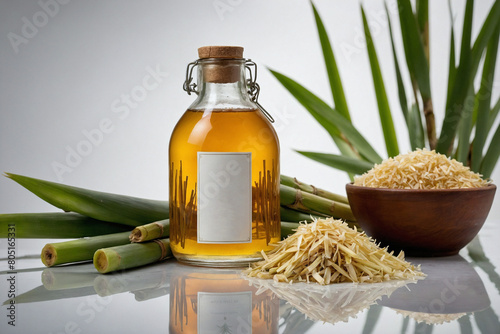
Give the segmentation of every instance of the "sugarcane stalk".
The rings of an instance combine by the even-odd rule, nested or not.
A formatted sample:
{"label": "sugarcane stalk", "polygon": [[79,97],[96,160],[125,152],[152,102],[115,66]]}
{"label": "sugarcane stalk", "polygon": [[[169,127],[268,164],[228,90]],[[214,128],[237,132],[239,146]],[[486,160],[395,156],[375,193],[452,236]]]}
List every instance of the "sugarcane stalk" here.
{"label": "sugarcane stalk", "polygon": [[94,255],[93,260],[95,268],[101,273],[107,273],[115,271],[133,268],[156,262],[173,256],[170,247],[170,241],[167,237],[163,239],[158,239],[144,243],[135,243],[113,247],[98,249]]}
{"label": "sugarcane stalk", "polygon": [[129,238],[131,242],[143,242],[161,238],[169,237],[170,224],[169,219],[163,220],[147,224],[136,227],[130,234]]}
{"label": "sugarcane stalk", "polygon": [[109,247],[126,244],[130,242],[129,239],[130,232],[122,232],[112,234],[85,238],[57,243],[50,243],[45,245],[42,250],[41,255],[42,262],[48,267],[60,264],[92,260],[95,251],[101,248]]}
{"label": "sugarcane stalk", "polygon": [[33,178],[9,173],[5,175],[10,178],[47,202],[67,212],[75,212],[95,219],[135,226],[160,220],[169,218],[169,207],[167,201],[152,200],[91,190]]}
{"label": "sugarcane stalk", "polygon": [[349,204],[347,197],[337,194],[328,191],[320,188],[314,187],[316,186],[306,184],[298,180],[289,176],[284,175],[280,175],[280,184],[297,189],[325,198],[335,201],[340,203]]}
{"label": "sugarcane stalk", "polygon": [[281,224],[281,238],[284,239],[288,237],[289,235],[293,234],[299,225],[299,223],[291,222],[286,222],[282,221]]}
{"label": "sugarcane stalk", "polygon": [[[130,226],[93,219],[76,213],[53,212],[51,213],[24,213],[0,214],[0,238],[8,238],[8,231],[15,231],[15,238],[75,238],[88,237],[126,231],[130,231]],[[9,230],[10,226],[14,230]]]}
{"label": "sugarcane stalk", "polygon": [[291,222],[298,222],[305,221],[310,222],[314,220],[316,218],[324,218],[324,216],[314,215],[294,210],[287,207],[281,206],[280,207],[280,213],[281,219],[282,221]]}
{"label": "sugarcane stalk", "polygon": [[292,209],[308,213],[315,213],[351,221],[355,221],[356,220],[348,204],[340,203],[315,195],[284,185],[280,185],[280,201],[281,205]]}

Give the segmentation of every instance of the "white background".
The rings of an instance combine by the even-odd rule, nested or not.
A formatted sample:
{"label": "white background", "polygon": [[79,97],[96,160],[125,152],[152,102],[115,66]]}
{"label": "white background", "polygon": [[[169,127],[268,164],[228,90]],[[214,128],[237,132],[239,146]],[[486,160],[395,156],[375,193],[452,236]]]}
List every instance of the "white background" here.
{"label": "white background", "polygon": [[[270,74],[266,67],[277,70],[293,78],[330,103],[331,97],[311,7],[309,1],[251,1],[239,0],[193,1],[74,1],[52,8],[52,16],[40,14],[42,8],[37,1],[0,1],[0,170],[98,190],[156,199],[168,199],[167,151],[170,134],[176,122],[194,98],[182,90],[186,65],[197,58],[197,48],[204,45],[240,45],[245,47],[245,55],[259,64],[260,101],[278,120],[275,124],[281,143],[282,173],[342,194],[348,178],[345,174],[296,154],[293,149],[336,153],[337,149],[328,135],[319,125]],[[363,43],[359,1],[322,1],[315,3],[324,21],[336,54],[353,122],[382,156],[386,156],[366,50]],[[431,57],[432,85],[438,130],[442,120],[447,73],[450,23],[446,0],[437,0],[430,3]],[[409,150],[407,135],[399,107],[387,25],[382,1],[365,1],[364,5],[370,22],[396,124],[402,153]],[[54,209],[8,179],[0,177],[0,213],[50,211]],[[66,164],[68,150],[74,150],[86,140],[83,132],[96,129],[106,118],[111,125],[101,141],[90,147],[89,154],[59,177],[53,168],[54,163]],[[114,110],[125,105],[119,100],[142,85],[149,69],[162,71],[156,86],[126,114]],[[493,1],[475,2],[474,35]],[[452,1],[456,20],[456,36],[460,37],[464,1]],[[404,63],[396,10],[391,15],[396,32],[400,62]],[[9,34],[24,35],[27,40],[15,48],[9,40]],[[496,102],[500,91],[498,65],[493,95]],[[489,217],[500,218],[498,195]],[[36,32],[26,30],[26,22],[37,23]],[[500,168],[496,167],[492,179],[500,180]]]}

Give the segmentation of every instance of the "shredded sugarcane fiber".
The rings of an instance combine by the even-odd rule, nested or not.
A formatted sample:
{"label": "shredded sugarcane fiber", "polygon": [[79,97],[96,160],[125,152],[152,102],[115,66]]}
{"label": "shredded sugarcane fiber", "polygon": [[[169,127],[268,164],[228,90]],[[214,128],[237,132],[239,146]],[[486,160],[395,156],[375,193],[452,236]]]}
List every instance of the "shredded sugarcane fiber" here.
{"label": "shredded sugarcane fiber", "polygon": [[399,189],[443,189],[474,188],[486,186],[489,182],[482,179],[480,174],[472,172],[469,167],[464,166],[461,162],[449,158],[444,155],[425,149],[418,149],[407,154],[402,154],[395,157],[384,160],[381,164],[375,165],[372,169],[360,176],[355,178],[354,185],[367,187]]}
{"label": "shredded sugarcane fiber", "polygon": [[264,260],[257,263],[244,272],[250,277],[273,279],[278,282],[316,282],[323,285],[346,282],[369,283],[388,281],[394,279],[409,280],[424,276],[419,267],[415,267],[405,260],[403,251],[396,256],[385,248],[379,247],[372,238],[363,233],[351,228],[342,221],[329,218],[315,220],[312,224],[300,224],[295,233],[279,243],[276,248],[267,254],[262,252]]}

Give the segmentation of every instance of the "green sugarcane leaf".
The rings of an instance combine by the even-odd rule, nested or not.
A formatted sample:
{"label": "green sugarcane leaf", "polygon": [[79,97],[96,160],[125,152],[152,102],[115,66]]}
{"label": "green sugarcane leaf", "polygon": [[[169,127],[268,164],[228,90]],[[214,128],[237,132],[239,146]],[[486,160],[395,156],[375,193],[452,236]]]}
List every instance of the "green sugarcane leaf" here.
{"label": "green sugarcane leaf", "polygon": [[[472,83],[469,79],[460,83],[455,81],[455,86],[459,85],[463,87],[462,89],[467,88],[467,92],[462,105],[457,106],[456,110],[460,113],[456,116],[459,120],[458,127],[458,142],[456,155],[456,159],[462,163],[467,164],[468,156],[470,145],[470,135],[472,130],[474,105],[474,88]],[[462,35],[460,58],[460,65],[459,67],[463,65],[464,73],[466,73],[472,78],[474,77],[470,71],[471,41],[473,10],[473,0],[468,0],[466,6],[466,13],[464,19],[464,25]]]}
{"label": "green sugarcane leaf", "polygon": [[491,110],[489,115],[488,128],[488,133],[490,132],[493,125],[499,113],[500,109],[500,96],[499,98],[494,106]]}
{"label": "green sugarcane leaf", "polygon": [[[271,70],[271,72],[280,82],[309,112],[330,134],[334,138],[340,138],[340,132],[344,136],[355,149],[365,158],[369,161],[375,163],[381,162],[382,159],[367,141],[348,120],[337,111],[329,106],[323,101],[311,92],[290,78],[278,72]],[[346,155],[341,149],[342,154]]]}
{"label": "green sugarcane leaf", "polygon": [[416,8],[417,20],[420,32],[424,33],[427,28],[426,27],[428,24],[428,0],[417,0],[416,3]]}
{"label": "green sugarcane leaf", "polygon": [[130,231],[132,227],[122,224],[114,223],[93,219],[76,213],[57,212],[43,213],[24,213],[0,214],[0,238],[8,238],[9,226],[15,227],[16,238],[40,238],[59,239],[88,237],[126,231]]}
{"label": "green sugarcane leaf", "polygon": [[398,93],[401,109],[406,122],[409,128],[409,124],[408,119],[409,118],[408,105],[406,94],[406,92],[403,81],[399,64],[398,58],[396,52],[394,40],[393,35],[393,31],[389,13],[388,9],[386,4],[384,2],[386,14],[388,19],[388,23],[391,43],[392,50],[394,61],[397,81],[398,89]]}
{"label": "green sugarcane leaf", "polygon": [[427,61],[429,64],[429,35],[428,12],[428,0],[416,0],[416,17],[420,34],[422,38],[424,46],[424,52],[426,56]]}
{"label": "green sugarcane leaf", "polygon": [[484,63],[481,83],[479,91],[476,97],[477,115],[476,128],[473,146],[472,148],[471,167],[472,170],[477,172],[480,168],[483,154],[483,150],[488,134],[488,125],[491,101],[491,94],[493,87],[493,75],[495,72],[495,68],[498,48],[500,29],[500,24],[497,24],[497,28],[489,42]]}
{"label": "green sugarcane leaf", "polygon": [[[460,119],[464,100],[467,93],[469,82],[473,81],[476,72],[484,50],[494,31],[497,24],[500,20],[500,1],[496,1],[493,5],[487,17],[484,22],[471,51],[469,46],[467,49],[462,48],[461,53],[466,52],[470,52],[465,62],[461,57],[454,82],[452,92],[446,106],[446,112],[436,150],[442,153],[448,153],[451,149]],[[467,32],[472,24],[472,17],[473,5],[472,1],[468,1],[466,5],[466,16],[464,20],[464,31],[462,34],[462,45],[470,45],[470,33]],[[465,43],[469,38],[469,44]]]}
{"label": "green sugarcane leaf", "polygon": [[494,33],[498,23],[500,20],[500,1],[495,1],[491,8],[489,13],[483,24],[481,29],[476,39],[472,48],[471,55],[471,67],[473,75],[476,73],[482,57],[483,53]]}
{"label": "green sugarcane leaf", "polygon": [[45,201],[67,212],[75,212],[85,216],[100,220],[134,226],[168,218],[169,216],[169,205],[168,201],[152,200],[103,192],[96,191],[33,178],[9,173],[5,175],[33,193]]}
{"label": "green sugarcane leaf", "polygon": [[339,111],[346,119],[351,120],[346,100],[342,83],[337,66],[332,47],[330,43],[329,38],[323,23],[314,5],[311,2],[314,13],[316,23],[323,53],[326,68],[330,84],[331,91],[335,106],[335,109]]}
{"label": "green sugarcane leaf", "polygon": [[464,104],[463,109],[462,116],[460,120],[458,132],[458,142],[456,156],[456,160],[461,162],[465,165],[468,165],[469,152],[470,146],[470,137],[472,129],[473,120],[474,98],[474,90],[472,85],[471,85],[465,101],[468,102]]}
{"label": "green sugarcane leaf", "polygon": [[341,152],[349,156],[356,156],[356,154],[341,135],[341,133],[335,124],[329,119],[316,111],[318,109],[330,108],[325,102],[302,86],[300,84],[276,71],[270,70],[270,71],[297,100],[320,124],[329,134],[334,141]]}
{"label": "green sugarcane leaf", "polygon": [[421,148],[421,149],[425,147],[425,137],[422,119],[420,111],[416,103],[411,106],[413,107],[409,110],[410,114],[411,126],[413,132],[414,142],[415,148],[413,148],[413,143],[412,145],[412,149]]}
{"label": "green sugarcane leaf", "polygon": [[329,166],[334,168],[355,174],[361,175],[372,168],[374,164],[361,160],[339,155],[330,154],[313,152],[303,151],[296,151],[299,153],[311,159]]}
{"label": "green sugarcane leaf", "polygon": [[481,165],[480,172],[486,179],[490,177],[500,156],[500,123],[492,138],[487,151],[484,157]]}
{"label": "green sugarcane leaf", "polygon": [[465,98],[469,96],[469,91],[471,87],[471,80],[473,76],[471,73],[471,35],[473,11],[473,0],[467,0],[462,35],[460,58],[460,62],[456,71],[451,91],[450,97],[446,104],[445,117],[442,124],[441,133],[437,145],[436,150],[441,153],[446,154],[450,153],[459,124],[463,125],[462,126],[460,134],[462,149],[458,149],[457,154],[462,152],[464,144],[465,124],[468,121],[461,122],[464,106]]}
{"label": "green sugarcane leaf", "polygon": [[451,24],[450,27],[451,33],[450,40],[450,51],[449,60],[448,75],[447,98],[447,102],[451,101],[450,100],[451,93],[455,79],[456,73],[456,65],[455,46],[454,25],[454,20],[451,5],[451,0],[449,0],[448,3]]}
{"label": "green sugarcane leaf", "polygon": [[392,26],[389,13],[386,5],[385,7],[386,12],[388,19],[389,30],[394,61],[398,88],[398,94],[401,108],[407,127],[410,140],[411,149],[422,148],[425,146],[425,140],[422,122],[420,115],[420,111],[415,103],[409,110],[404,83],[402,77],[394,42]]}
{"label": "green sugarcane leaf", "polygon": [[431,99],[431,93],[429,73],[429,67],[425,52],[425,51],[417,21],[413,13],[410,0],[398,0],[399,14],[401,28],[406,58],[412,79],[415,79],[417,83],[423,100],[427,100]]}
{"label": "green sugarcane leaf", "polygon": [[361,8],[364,29],[368,54],[371,68],[372,75],[377,101],[380,119],[383,131],[388,156],[393,157],[399,155],[399,148],[391,112],[388,101],[385,89],[385,86],[380,68],[376,51],[368,24],[364,10]]}

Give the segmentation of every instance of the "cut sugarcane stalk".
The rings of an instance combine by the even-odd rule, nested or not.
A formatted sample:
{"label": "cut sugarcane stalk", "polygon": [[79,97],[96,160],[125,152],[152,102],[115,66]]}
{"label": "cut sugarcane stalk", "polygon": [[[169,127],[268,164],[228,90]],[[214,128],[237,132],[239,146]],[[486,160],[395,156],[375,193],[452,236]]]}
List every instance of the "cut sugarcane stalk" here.
{"label": "cut sugarcane stalk", "polygon": [[297,189],[325,198],[332,200],[336,202],[347,204],[349,203],[347,197],[337,194],[328,191],[320,188],[314,187],[316,186],[306,184],[294,178],[284,175],[280,175],[280,184],[288,186]]}
{"label": "cut sugarcane stalk", "polygon": [[113,234],[84,238],[63,242],[46,244],[42,250],[41,255],[42,262],[48,267],[60,264],[92,260],[95,251],[101,248],[110,247],[129,243],[129,236],[130,232],[122,232]]}
{"label": "cut sugarcane stalk", "polygon": [[282,220],[281,225],[281,238],[284,239],[288,237],[289,235],[293,234],[298,227],[299,225],[299,223],[291,222],[283,222]]}
{"label": "cut sugarcane stalk", "polygon": [[343,203],[339,203],[319,196],[315,195],[284,185],[280,185],[280,201],[281,205],[299,211],[310,213],[318,213],[324,215],[351,221],[355,221],[356,220],[349,205]]}
{"label": "cut sugarcane stalk", "polygon": [[133,268],[156,262],[171,257],[172,253],[170,247],[170,241],[167,237],[163,239],[158,239],[144,243],[135,243],[113,247],[100,249],[95,252],[93,259],[95,268],[101,273],[107,273],[115,271]]}
{"label": "cut sugarcane stalk", "polygon": [[282,221],[293,222],[300,222],[305,221],[309,222],[313,221],[314,218],[325,218],[322,216],[314,215],[298,211],[282,206],[280,208],[280,213],[281,219]]}
{"label": "cut sugarcane stalk", "polygon": [[147,224],[136,227],[131,233],[129,237],[131,242],[143,242],[161,238],[169,237],[170,224],[169,219],[163,220]]}
{"label": "cut sugarcane stalk", "polygon": [[66,185],[14,174],[6,173],[7,176],[47,202],[65,211],[69,211],[76,212],[95,219],[129,225],[134,227],[143,224],[168,218],[169,214],[169,207],[167,201],[160,201],[95,191]]}
{"label": "cut sugarcane stalk", "polygon": [[16,238],[75,238],[88,237],[126,231],[130,231],[130,226],[121,224],[97,220],[76,213],[55,212],[51,213],[26,213],[0,214],[0,238],[7,238],[9,225],[11,225],[15,228]]}

